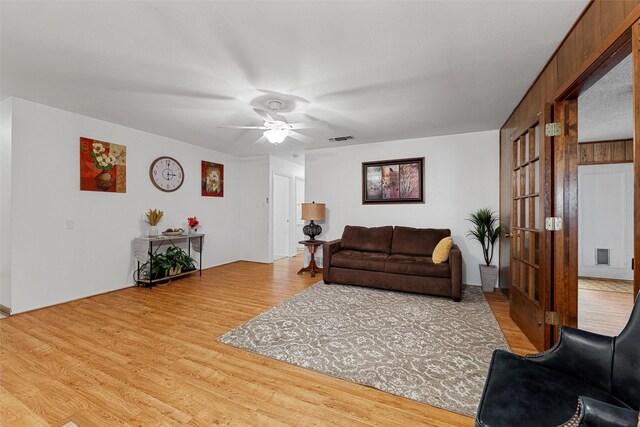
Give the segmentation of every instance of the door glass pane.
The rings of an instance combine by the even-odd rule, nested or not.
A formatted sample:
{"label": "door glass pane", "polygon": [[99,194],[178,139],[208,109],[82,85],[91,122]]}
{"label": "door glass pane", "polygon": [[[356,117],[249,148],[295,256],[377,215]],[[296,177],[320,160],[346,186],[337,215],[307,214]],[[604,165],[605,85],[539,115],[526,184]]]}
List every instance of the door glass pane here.
{"label": "door glass pane", "polygon": [[534,193],[540,194],[540,176],[539,178],[540,172],[539,165],[541,164],[537,160],[534,164],[535,170],[535,176],[533,180],[534,182]]}
{"label": "door glass pane", "polygon": [[532,260],[535,265],[539,265],[540,263],[540,244],[539,240],[540,233],[538,232],[533,232],[532,235],[532,246],[534,249],[534,256],[533,260]]}
{"label": "door glass pane", "polygon": [[524,162],[528,161],[529,159],[529,135],[527,132],[524,137],[524,144],[522,148],[523,148],[524,154]]}
{"label": "door glass pane", "polygon": [[523,261],[524,260],[529,260],[529,233],[527,232],[523,232],[524,240],[524,248],[522,256]]}
{"label": "door glass pane", "polygon": [[529,198],[525,198],[524,200],[523,198],[524,205],[523,203],[524,216],[524,220],[523,227],[529,227]]}
{"label": "door glass pane", "polygon": [[534,215],[533,228],[537,229],[538,231],[540,228],[540,210],[539,212],[540,204],[540,197],[535,197],[531,200],[533,200],[534,206],[534,212],[533,210]]}
{"label": "door glass pane", "polygon": [[540,126],[538,125],[534,128],[535,130],[535,143],[534,141],[535,146],[534,153],[535,151],[535,155],[537,158],[540,154],[540,141],[541,137],[540,130]]}

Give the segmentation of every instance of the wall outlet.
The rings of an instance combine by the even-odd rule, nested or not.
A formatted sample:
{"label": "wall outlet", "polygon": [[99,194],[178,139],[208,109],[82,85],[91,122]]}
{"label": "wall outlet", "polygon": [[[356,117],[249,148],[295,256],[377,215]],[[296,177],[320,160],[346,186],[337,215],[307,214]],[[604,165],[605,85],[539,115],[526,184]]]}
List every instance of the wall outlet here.
{"label": "wall outlet", "polygon": [[72,220],[66,220],[65,227],[66,229],[70,230],[74,229],[74,221]]}

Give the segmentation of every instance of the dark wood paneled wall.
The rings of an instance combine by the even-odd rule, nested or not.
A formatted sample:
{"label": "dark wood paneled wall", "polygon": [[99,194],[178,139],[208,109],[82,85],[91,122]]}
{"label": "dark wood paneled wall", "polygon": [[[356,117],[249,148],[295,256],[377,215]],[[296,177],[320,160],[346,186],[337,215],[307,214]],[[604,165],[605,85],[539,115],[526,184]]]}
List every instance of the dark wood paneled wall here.
{"label": "dark wood paneled wall", "polygon": [[[622,33],[630,27],[640,15],[640,0],[593,0],[587,7],[545,66],[501,129],[500,134],[501,159],[500,202],[500,216],[502,224],[510,230],[511,202],[511,173],[512,169],[511,148],[512,138],[522,133],[544,109],[545,104],[553,102],[558,94],[579,77],[581,73],[611,46]],[[503,237],[500,241],[500,287],[505,288],[508,284],[510,241]]]}
{"label": "dark wood paneled wall", "polygon": [[578,165],[584,165],[618,163],[633,163],[633,139],[626,140],[604,141],[579,143],[578,148]]}
{"label": "dark wood paneled wall", "polygon": [[505,123],[502,129],[506,131],[500,134],[509,138],[518,130],[528,126],[539,112],[543,111],[544,103],[553,102],[557,91],[573,81],[578,71],[585,68],[585,64],[592,62],[592,55],[598,52],[606,43],[607,47],[611,42],[610,38],[620,32],[620,28],[628,28],[633,22],[626,23],[625,18],[631,16],[634,8],[640,4],[640,0],[594,0],[590,4],[525,95],[517,107]]}

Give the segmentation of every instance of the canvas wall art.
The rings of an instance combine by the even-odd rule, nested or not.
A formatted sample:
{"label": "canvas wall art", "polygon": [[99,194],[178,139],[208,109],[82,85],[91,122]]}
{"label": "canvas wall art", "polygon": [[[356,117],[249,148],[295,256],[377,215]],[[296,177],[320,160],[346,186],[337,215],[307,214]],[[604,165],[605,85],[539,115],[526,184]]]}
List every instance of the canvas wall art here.
{"label": "canvas wall art", "polygon": [[424,158],[411,158],[394,160],[367,162],[362,163],[362,204],[387,203],[424,203],[424,186],[423,182],[424,172]]}
{"label": "canvas wall art", "polygon": [[83,137],[80,137],[80,191],[92,191],[126,193],[126,146]]}
{"label": "canvas wall art", "polygon": [[219,197],[224,197],[224,165],[206,161],[202,161],[202,169],[201,180],[202,196]]}

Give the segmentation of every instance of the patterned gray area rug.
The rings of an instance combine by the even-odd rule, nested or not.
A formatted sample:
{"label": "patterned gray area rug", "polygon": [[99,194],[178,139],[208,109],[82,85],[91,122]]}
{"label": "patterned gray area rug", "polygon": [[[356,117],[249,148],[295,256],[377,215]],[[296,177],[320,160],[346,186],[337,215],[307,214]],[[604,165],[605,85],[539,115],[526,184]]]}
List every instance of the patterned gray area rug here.
{"label": "patterned gray area rug", "polygon": [[479,287],[465,286],[462,302],[454,303],[452,299],[342,285],[326,285],[321,282],[307,289],[220,337],[218,341],[255,353],[334,376],[465,415],[474,416],[479,402],[492,353],[496,349],[510,349],[498,324]]}

